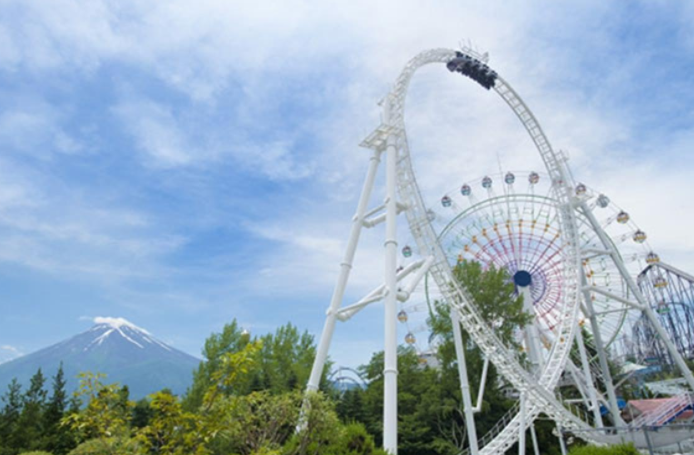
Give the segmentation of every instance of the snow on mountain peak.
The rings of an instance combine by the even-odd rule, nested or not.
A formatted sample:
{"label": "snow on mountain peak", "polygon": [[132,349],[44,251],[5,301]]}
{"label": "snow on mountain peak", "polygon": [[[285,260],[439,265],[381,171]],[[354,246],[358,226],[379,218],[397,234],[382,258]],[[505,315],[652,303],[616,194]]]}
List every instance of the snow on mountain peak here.
{"label": "snow on mountain peak", "polygon": [[100,335],[96,338],[87,346],[83,349],[86,351],[93,347],[99,346],[111,335],[115,333],[119,335],[127,341],[141,349],[145,348],[144,344],[156,345],[169,351],[171,351],[170,347],[155,338],[146,330],[137,326],[124,318],[104,317],[95,317],[92,321],[96,324],[91,330],[100,332]]}
{"label": "snow on mountain peak", "polygon": [[127,320],[123,318],[105,317],[98,316],[93,319],[94,323],[98,325],[107,325],[114,329],[119,329],[123,327],[126,327],[137,330],[144,333],[149,334],[146,330],[139,327]]}

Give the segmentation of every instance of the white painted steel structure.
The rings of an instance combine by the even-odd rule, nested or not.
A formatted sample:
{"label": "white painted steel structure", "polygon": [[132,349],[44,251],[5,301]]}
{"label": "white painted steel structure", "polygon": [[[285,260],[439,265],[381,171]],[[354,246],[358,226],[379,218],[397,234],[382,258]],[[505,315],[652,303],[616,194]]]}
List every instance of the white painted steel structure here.
{"label": "white painted steel structure", "polygon": [[[526,328],[524,338],[525,351],[536,372],[544,358],[541,346],[550,347],[557,319],[555,309],[563,299],[562,261],[556,259],[563,248],[560,233],[562,227],[556,211],[557,204],[552,197],[553,191],[546,176],[534,171],[492,174],[463,184],[445,193],[437,204],[436,217],[432,223],[439,234],[439,241],[451,264],[472,260],[488,267],[506,270],[514,279],[518,293],[523,294],[525,310],[536,316],[535,323]],[[584,304],[580,326],[594,315],[597,323],[583,326],[589,336],[586,340],[579,329],[576,333],[575,347],[560,386],[574,386],[580,394],[582,400],[572,400],[592,412],[592,423],[597,427],[603,427],[602,405],[611,410],[610,420],[620,422],[618,406],[611,379],[607,380],[600,361],[604,356],[589,354],[598,352],[592,330],[595,325],[599,328],[599,340],[603,345],[602,353],[610,345],[620,344],[630,322],[639,319],[641,312],[633,310],[629,304],[631,294],[617,267],[604,257],[606,253],[590,222],[578,212],[577,217],[583,270],[591,290],[582,293],[590,302],[594,311],[589,315]],[[631,276],[636,276],[654,257],[642,232],[624,211],[606,196],[580,183],[575,186],[576,198],[582,200],[598,215],[600,225],[629,267]],[[411,320],[417,321],[417,310],[423,306],[427,313],[432,311],[432,303],[442,299],[435,293],[436,287],[425,285],[426,304],[407,307],[405,323],[413,334]],[[596,388],[603,383],[608,388],[603,392]],[[427,349],[436,350],[436,339]],[[521,283],[524,276],[528,283]],[[612,349],[612,360],[616,352]]]}
{"label": "white painted steel structure", "polygon": [[[425,206],[416,181],[405,130],[404,117],[406,96],[411,79],[418,69],[429,64],[447,64],[457,58],[465,58],[481,65],[487,59],[468,48],[458,52],[446,49],[433,49],[418,54],[405,67],[392,90],[382,102],[382,124],[360,144],[372,150],[371,158],[335,289],[330,304],[307,389],[317,391],[337,319],[346,320],[368,304],[383,299],[385,308],[384,427],[384,448],[390,453],[397,454],[397,301],[405,301],[426,272],[435,283],[442,297],[451,310],[471,453],[503,453],[519,440],[525,439],[525,432],[539,413],[545,413],[564,430],[585,431],[591,429],[588,424],[568,410],[554,395],[554,390],[567,364],[570,350],[577,333],[580,308],[588,291],[581,265],[582,255],[575,211],[586,211],[585,203],[575,197],[573,182],[564,157],[553,150],[536,118],[510,85],[500,77],[494,77],[493,88],[517,116],[535,144],[551,180],[561,226],[562,247],[561,254],[564,293],[557,311],[557,322],[553,330],[554,340],[544,358],[540,370],[533,374],[525,369],[514,354],[507,349],[480,315],[470,294],[453,276],[451,266],[431,224],[431,213]],[[460,326],[465,329],[498,371],[522,395],[521,405],[503,419],[494,431],[478,442],[474,424],[472,401],[466,379],[464,354],[460,348]],[[383,222],[386,226],[384,248],[384,283],[355,304],[342,308],[343,297],[362,229],[373,227]],[[410,231],[416,243],[416,252],[421,259],[398,271],[397,266],[397,216],[404,213]],[[370,212],[367,208],[374,186],[377,169],[385,154],[386,191],[384,204]],[[618,264],[622,261],[605,238],[605,253]],[[635,293],[639,292],[634,283],[628,287]],[[599,233],[602,228],[594,224],[594,229]],[[403,282],[408,276],[410,280],[406,286]],[[637,294],[637,305],[643,304]],[[687,379],[694,386],[690,373]],[[590,214],[583,213],[590,220]]]}

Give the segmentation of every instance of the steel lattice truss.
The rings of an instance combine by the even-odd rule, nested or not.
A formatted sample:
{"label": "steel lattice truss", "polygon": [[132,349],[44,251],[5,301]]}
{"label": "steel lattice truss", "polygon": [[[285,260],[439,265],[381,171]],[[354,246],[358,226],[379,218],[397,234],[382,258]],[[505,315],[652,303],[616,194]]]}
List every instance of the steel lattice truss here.
{"label": "steel lattice truss", "polygon": [[[592,425],[602,428],[599,406],[606,403],[615,424],[622,424],[607,361],[607,346],[614,340],[628,308],[642,312],[656,330],[693,390],[694,378],[674,346],[638,286],[618,245],[629,239],[640,245],[647,237],[639,229],[609,235],[610,224],[629,226],[629,214],[619,211],[600,221],[593,210],[610,205],[606,198],[573,181],[564,155],[554,150],[535,116],[508,83],[487,65],[487,57],[467,48],[460,51],[437,49],[422,52],[409,61],[381,105],[383,109],[382,124],[360,144],[372,150],[370,162],[323,331],[307,390],[317,390],[337,321],[347,321],[369,304],[383,300],[385,313],[384,387],[384,448],[391,453],[397,453],[397,321],[408,321],[407,312],[398,311],[398,302],[409,302],[419,282],[426,276],[427,286],[449,309],[453,327],[470,453],[503,453],[516,443],[525,448],[525,434],[540,413],[546,414],[564,429],[583,432],[592,430]],[[412,77],[423,65],[439,65],[469,78],[498,95],[515,114],[530,137],[545,166],[547,189],[542,193],[530,192],[530,198],[518,195],[505,212],[501,205],[477,205],[475,216],[458,218],[440,230],[436,226],[437,214],[424,203],[415,175],[405,127],[405,100]],[[522,362],[517,351],[506,346],[480,314],[470,292],[454,277],[452,265],[467,256],[483,262],[534,275],[537,285],[533,287],[516,282],[538,317],[525,330],[526,346],[534,358],[532,369]],[[461,335],[462,326],[485,356],[521,397],[518,403],[489,434],[477,439]],[[384,262],[384,283],[353,304],[341,306],[362,229],[372,228],[385,223]],[[556,395],[559,381],[568,373],[572,374],[595,418],[583,416]],[[606,397],[594,385],[596,358],[588,358],[580,328],[585,323],[590,327]],[[385,203],[373,209],[368,209],[377,169],[385,157]],[[398,266],[397,219],[403,214],[413,242],[400,250],[409,261]],[[618,435],[599,433],[581,433],[586,437],[604,441],[620,440]],[[441,198],[442,208],[460,208],[452,193]],[[455,190],[455,198],[476,196],[467,184]],[[490,196],[493,180],[487,176],[480,182]],[[517,176],[505,175],[504,182],[512,186]],[[504,191],[505,200],[515,197],[512,191]],[[414,335],[409,332],[405,342],[414,343]],[[535,177],[529,174],[527,181],[533,186]],[[537,196],[545,197],[544,202],[532,199]]]}
{"label": "steel lattice truss", "polygon": [[[658,256],[653,256],[648,259],[651,263],[638,275],[638,283],[639,287],[657,314],[660,322],[677,348],[678,352],[685,358],[690,359],[694,358],[694,277],[667,264],[660,262]],[[673,359],[651,325],[641,317],[632,327],[631,354],[637,362],[656,365],[673,364]]]}

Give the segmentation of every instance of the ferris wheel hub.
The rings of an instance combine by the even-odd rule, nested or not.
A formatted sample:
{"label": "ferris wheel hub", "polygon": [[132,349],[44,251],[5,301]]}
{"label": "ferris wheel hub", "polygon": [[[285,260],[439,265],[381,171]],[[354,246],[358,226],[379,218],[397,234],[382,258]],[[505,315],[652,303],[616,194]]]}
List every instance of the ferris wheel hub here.
{"label": "ferris wheel hub", "polygon": [[532,285],[532,275],[528,271],[522,270],[518,270],[513,276],[513,280],[515,285],[522,288]]}

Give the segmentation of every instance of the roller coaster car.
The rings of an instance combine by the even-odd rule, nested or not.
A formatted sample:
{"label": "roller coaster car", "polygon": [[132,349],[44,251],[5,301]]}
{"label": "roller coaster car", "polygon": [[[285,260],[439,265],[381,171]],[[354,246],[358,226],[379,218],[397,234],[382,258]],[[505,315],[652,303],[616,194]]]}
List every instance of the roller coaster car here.
{"label": "roller coaster car", "polygon": [[452,72],[458,72],[474,80],[488,90],[493,87],[498,74],[489,68],[486,64],[476,59],[466,55],[458,53],[456,57],[448,62],[446,66]]}

